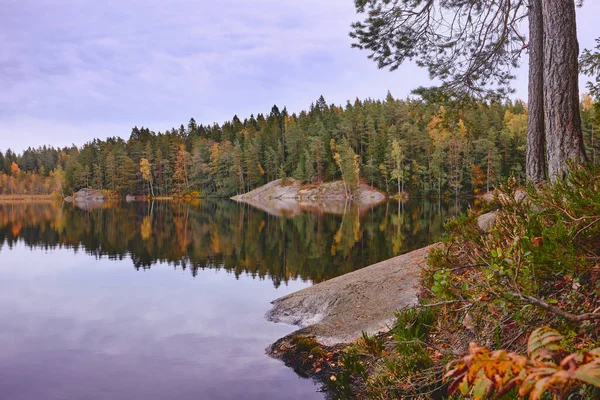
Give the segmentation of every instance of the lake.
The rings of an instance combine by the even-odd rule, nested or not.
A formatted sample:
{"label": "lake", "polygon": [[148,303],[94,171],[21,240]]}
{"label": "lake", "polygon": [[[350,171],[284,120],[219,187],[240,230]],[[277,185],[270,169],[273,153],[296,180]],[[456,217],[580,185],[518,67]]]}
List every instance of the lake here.
{"label": "lake", "polygon": [[273,299],[317,283],[432,243],[441,237],[444,221],[467,207],[463,202],[418,199],[404,204],[388,202],[366,211],[348,207],[341,216],[313,211],[291,216],[277,216],[231,201],[198,201],[192,204],[168,202],[107,204],[85,210],[66,203],[0,203],[0,395],[11,400],[98,399],[323,399],[312,381],[299,377],[282,363],[265,355],[264,348],[297,328],[268,322],[263,318]]}

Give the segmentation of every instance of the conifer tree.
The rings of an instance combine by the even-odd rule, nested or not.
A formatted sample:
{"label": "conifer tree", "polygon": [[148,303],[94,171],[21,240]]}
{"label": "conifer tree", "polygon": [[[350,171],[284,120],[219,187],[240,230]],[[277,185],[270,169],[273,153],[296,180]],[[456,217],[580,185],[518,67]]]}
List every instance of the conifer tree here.
{"label": "conifer tree", "polygon": [[[512,72],[524,50],[529,49],[529,112],[527,158],[527,178],[534,183],[544,182],[546,174],[552,182],[564,175],[567,160],[582,162],[586,160],[579,112],[577,42],[575,1],[541,0],[521,1],[497,0],[469,1],[355,0],[356,11],[365,15],[364,20],[353,23],[351,37],[355,39],[353,46],[370,51],[369,57],[381,68],[397,69],[406,59],[416,59],[418,65],[426,67],[431,75],[442,80],[442,85],[436,88],[421,88],[416,92],[429,99],[444,100],[468,100],[474,97],[492,98],[503,96],[510,92],[509,83],[513,77]],[[526,17],[529,25],[529,43],[519,29]]]}

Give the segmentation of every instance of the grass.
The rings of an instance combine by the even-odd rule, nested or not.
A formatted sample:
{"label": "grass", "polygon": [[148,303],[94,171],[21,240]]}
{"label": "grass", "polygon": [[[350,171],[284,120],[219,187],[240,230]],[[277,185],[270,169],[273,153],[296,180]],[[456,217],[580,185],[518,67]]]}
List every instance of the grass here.
{"label": "grass", "polygon": [[365,334],[357,341],[342,352],[340,356],[340,364],[344,367],[337,377],[337,398],[353,398],[359,396],[366,398],[379,398],[384,399],[418,395],[419,390],[429,392],[440,382],[434,367],[435,354],[425,343],[436,322],[436,311],[431,309],[407,309],[397,312],[396,317],[396,322],[392,330],[384,335],[370,336]]}

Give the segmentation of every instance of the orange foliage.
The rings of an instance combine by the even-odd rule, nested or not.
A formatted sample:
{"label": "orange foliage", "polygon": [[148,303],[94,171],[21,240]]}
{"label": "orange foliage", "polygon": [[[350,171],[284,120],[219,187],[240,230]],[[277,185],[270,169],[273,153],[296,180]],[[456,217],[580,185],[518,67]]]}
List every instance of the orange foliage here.
{"label": "orange foliage", "polygon": [[535,330],[531,335],[528,342],[527,356],[511,353],[504,350],[492,351],[472,343],[467,356],[449,364],[449,370],[444,379],[454,379],[447,391],[451,394],[458,390],[465,396],[470,394],[474,400],[482,399],[499,398],[518,387],[518,395],[533,400],[540,400],[545,392],[549,392],[564,397],[583,384],[587,384],[600,387],[600,348],[588,352],[568,354],[559,343],[564,338],[556,331],[546,326]]}
{"label": "orange foliage", "polygon": [[17,177],[21,173],[21,169],[19,167],[16,162],[13,161],[10,167],[10,172],[12,176]]}

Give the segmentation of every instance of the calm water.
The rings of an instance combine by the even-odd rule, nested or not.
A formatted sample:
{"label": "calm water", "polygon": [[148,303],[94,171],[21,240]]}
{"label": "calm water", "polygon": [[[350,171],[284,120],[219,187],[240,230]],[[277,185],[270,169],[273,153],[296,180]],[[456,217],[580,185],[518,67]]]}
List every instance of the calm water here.
{"label": "calm water", "polygon": [[0,204],[0,398],[13,400],[68,399],[322,399],[312,382],[298,377],[293,371],[264,354],[265,347],[296,328],[267,322],[263,319],[272,299],[427,244],[440,238],[443,220],[465,208],[464,204],[415,201],[407,204],[387,203],[362,213],[350,208],[343,216],[308,213],[291,217],[278,217],[229,201],[204,201],[190,205],[170,203],[111,205],[86,211],[66,204]]}

